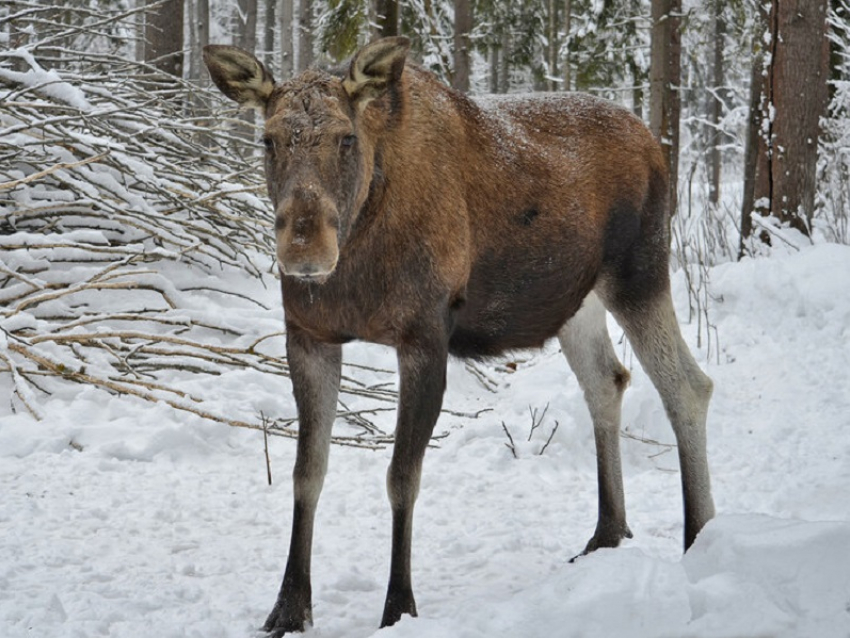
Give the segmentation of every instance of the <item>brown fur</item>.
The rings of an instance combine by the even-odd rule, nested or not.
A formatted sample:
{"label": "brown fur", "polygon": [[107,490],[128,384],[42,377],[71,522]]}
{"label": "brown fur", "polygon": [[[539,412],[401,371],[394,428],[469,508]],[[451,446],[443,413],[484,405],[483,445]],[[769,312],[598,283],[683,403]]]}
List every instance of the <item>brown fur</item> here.
{"label": "brown fur", "polygon": [[[231,47],[208,47],[204,55],[214,80],[228,96],[265,112],[266,176],[276,216],[277,251],[300,433],[290,557],[278,601],[265,626],[277,636],[311,622],[309,581],[312,522],[323,478],[339,376],[340,345],[353,339],[385,344],[398,349],[401,386],[395,449],[387,480],[393,515],[392,566],[382,625],[392,624],[404,613],[416,614],[410,579],[411,528],[423,455],[441,407],[447,356],[488,357],[515,348],[537,347],[558,333],[588,399],[596,430],[600,473],[600,511],[597,531],[585,550],[615,545],[630,533],[625,522],[618,444],[619,404],[629,376],[616,359],[605,330],[603,305],[585,301],[592,290],[641,344],[640,352],[662,394],[683,449],[687,545],[713,513],[705,458],[704,419],[712,384],[697,368],[679,335],[668,293],[669,229],[666,176],[660,148],[643,124],[625,109],[586,95],[490,98],[479,104],[443,85],[433,75],[405,61],[408,44],[404,38],[388,38],[361,49],[348,67],[335,71],[311,70],[278,86],[254,57]],[[587,307],[569,332],[564,327],[585,303]],[[684,382],[694,392],[681,394]]]}
{"label": "brown fur", "polygon": [[[415,324],[436,311],[449,315],[454,327],[450,347],[455,354],[472,356],[495,355],[506,349],[538,346],[554,334],[576,310],[600,277],[621,278],[639,242],[659,251],[652,259],[663,266],[654,272],[638,274],[640,288],[662,287],[666,276],[666,211],[658,196],[664,192],[664,171],[658,147],[643,125],[623,109],[587,96],[563,95],[543,101],[494,100],[492,113],[438,82],[431,74],[409,65],[401,80],[399,113],[389,127],[386,122],[392,106],[386,96],[370,106],[357,124],[358,140],[367,158],[376,157],[381,174],[372,180],[373,167],[365,166],[336,271],[322,284],[285,277],[283,285],[287,322],[324,341],[343,342],[354,338],[398,347]],[[273,135],[287,106],[287,84],[278,88],[269,105],[268,134]],[[322,140],[308,150],[335,155],[338,149]],[[272,166],[269,175],[272,192],[282,180]],[[341,107],[327,119],[334,121],[347,115]],[[662,236],[645,237],[651,229]],[[323,184],[332,193],[336,186]]]}

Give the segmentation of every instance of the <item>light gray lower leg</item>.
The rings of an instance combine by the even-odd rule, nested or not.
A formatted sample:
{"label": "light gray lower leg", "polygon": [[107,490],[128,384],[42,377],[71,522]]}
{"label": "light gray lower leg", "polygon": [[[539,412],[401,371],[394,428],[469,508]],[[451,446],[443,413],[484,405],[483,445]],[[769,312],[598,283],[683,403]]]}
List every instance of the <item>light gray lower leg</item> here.
{"label": "light gray lower leg", "polygon": [[616,547],[624,537],[632,537],[627,524],[619,440],[622,396],[629,381],[629,374],[616,357],[606,326],[605,309],[595,293],[591,293],[585,300],[581,309],[560,331],[559,338],[563,351],[582,388],[593,421],[597,460],[599,505],[597,527],[583,553],[588,553],[600,547]]}
{"label": "light gray lower leg", "polygon": [[690,547],[700,530],[714,515],[714,506],[711,493],[706,441],[706,417],[713,386],[711,381],[699,368],[681,335],[669,292],[660,294],[640,311],[612,312],[627,334],[637,357],[658,391],[676,435],[681,471],[685,520],[684,549]]}

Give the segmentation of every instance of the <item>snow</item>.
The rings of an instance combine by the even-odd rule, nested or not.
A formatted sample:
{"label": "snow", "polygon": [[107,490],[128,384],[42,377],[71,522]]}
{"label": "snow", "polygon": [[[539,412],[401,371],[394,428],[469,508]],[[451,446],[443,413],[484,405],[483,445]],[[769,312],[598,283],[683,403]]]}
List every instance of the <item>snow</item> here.
{"label": "snow", "polygon": [[[640,637],[847,637],[850,633],[850,298],[850,246],[778,246],[770,256],[712,267],[710,319],[717,327],[720,355],[695,349],[697,325],[682,325],[686,338],[716,385],[709,417],[709,449],[718,514],[683,558],[681,499],[673,437],[656,394],[611,322],[616,348],[634,375],[624,403],[624,470],[632,540],[569,563],[589,538],[595,522],[596,493],[593,436],[581,393],[555,344],[482,367],[499,391],[487,391],[460,361],[451,362],[445,408],[464,413],[489,408],[475,420],[444,413],[436,430],[449,433],[428,451],[415,523],[413,565],[419,616],[378,632],[388,570],[390,523],[384,478],[391,451],[334,447],[316,526],[313,584],[315,626],[306,635],[319,638]],[[34,397],[44,417],[40,422],[3,400],[0,411],[0,637],[92,638],[96,636],[253,637],[274,602],[288,549],[294,440],[273,437],[269,442],[274,483],[267,486],[262,433],[214,424],[168,407],[71,385],[47,399]],[[223,414],[263,412],[288,416],[295,412],[286,382],[270,387],[261,373],[235,369],[213,378],[187,377],[186,390],[203,383],[217,389],[206,409]],[[261,335],[281,319],[275,285],[223,280],[218,287],[243,289],[266,307],[238,307],[207,294],[190,313],[212,324],[257,325]],[[394,370],[394,353],[384,348],[355,343],[346,348],[346,360]],[[682,271],[673,274],[678,316],[687,318],[687,292]],[[346,373],[377,385],[394,377],[351,368]],[[544,420],[529,439],[530,409],[548,406]],[[11,395],[11,375],[0,373],[0,398]],[[503,421],[516,439],[517,459],[507,447]],[[390,411],[374,417],[388,431],[394,418]],[[543,454],[539,453],[557,420],[558,429]]]}
{"label": "snow", "polygon": [[19,83],[23,86],[36,89],[43,94],[63,102],[82,111],[90,111],[92,107],[81,90],[69,82],[65,80],[54,70],[44,70],[38,63],[30,52],[25,49],[16,49],[5,53],[6,57],[18,57],[30,67],[29,71],[23,72],[13,71],[0,65],[0,78],[13,83]]}

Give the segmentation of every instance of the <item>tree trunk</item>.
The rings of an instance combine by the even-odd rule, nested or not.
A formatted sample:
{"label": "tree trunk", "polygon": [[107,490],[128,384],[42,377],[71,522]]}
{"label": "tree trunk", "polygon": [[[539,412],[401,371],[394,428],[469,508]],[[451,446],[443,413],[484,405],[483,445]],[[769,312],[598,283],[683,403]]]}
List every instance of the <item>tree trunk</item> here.
{"label": "tree trunk", "polygon": [[510,89],[510,60],[511,40],[509,32],[506,29],[502,36],[501,41],[500,67],[499,78],[499,93],[508,93]]}
{"label": "tree trunk", "polygon": [[564,58],[562,63],[563,85],[563,90],[568,91],[572,90],[571,64],[570,59],[571,30],[572,26],[572,0],[564,0],[564,15],[563,20],[565,37],[564,44]]}
{"label": "tree trunk", "polygon": [[720,124],[722,113],[724,89],[724,63],[723,56],[726,33],[726,27],[723,12],[723,2],[719,0],[714,0],[713,14],[714,32],[712,72],[713,94],[709,95],[708,119],[709,123],[708,137],[709,147],[708,151],[709,177],[709,202],[714,207],[718,206],[720,195],[721,173],[721,145],[723,141],[723,135],[720,129]]}
{"label": "tree trunk", "polygon": [[[821,116],[825,114],[828,99],[829,47],[826,31],[827,0],[771,0],[765,22],[769,38],[766,54],[767,62],[758,81],[755,68],[753,73],[754,85],[761,88],[757,111],[751,118],[751,125],[757,132],[750,135],[748,155],[754,175],[746,180],[742,214],[742,253],[744,239],[752,233],[751,214],[773,215],[780,221],[808,235],[815,208],[817,152]],[[769,244],[770,238],[765,232],[760,237]]]}
{"label": "tree trunk", "polygon": [[188,23],[189,27],[184,34],[188,37],[188,61],[186,64],[186,78],[194,82],[198,80],[201,74],[201,68],[202,64],[199,55],[200,49],[198,45],[197,20],[197,5],[196,0],[185,0],[185,11],[188,12],[189,18]]}
{"label": "tree trunk", "polygon": [[500,63],[499,54],[499,48],[494,44],[490,44],[488,48],[489,81],[489,92],[494,94],[499,92],[500,88],[499,75],[499,67]]}
{"label": "tree trunk", "polygon": [[[183,78],[183,47],[184,5],[183,0],[167,0],[163,5],[146,10],[145,31],[146,40],[145,49],[145,61],[152,64],[161,71]],[[155,4],[152,0],[149,4]]]}
{"label": "tree trunk", "polygon": [[264,0],[265,4],[265,10],[263,28],[263,62],[268,69],[273,69],[275,65],[274,53],[275,45],[275,36],[276,14],[277,0]]}
{"label": "tree trunk", "polygon": [[661,144],[669,174],[669,202],[671,215],[676,213],[677,204],[679,137],[680,103],[679,88],[680,81],[681,35],[680,26],[681,0],[652,0],[652,18],[650,80],[650,128]]}
{"label": "tree trunk", "polygon": [[470,87],[471,61],[471,44],[469,38],[473,25],[472,9],[470,0],[454,0],[455,17],[454,24],[455,28],[454,39],[454,71],[452,81],[452,86],[459,91],[468,92]]}
{"label": "tree trunk", "polygon": [[[135,23],[136,37],[134,49],[135,51],[135,58],[137,62],[141,62],[145,61],[145,51],[146,47],[145,30],[145,10],[135,13]],[[135,8],[138,9],[147,5],[147,0],[135,0]]]}
{"label": "tree trunk", "polygon": [[[0,6],[0,11],[6,12],[4,16],[15,15],[18,17],[12,18],[8,18],[5,23],[8,31],[2,35],[7,36],[6,42],[10,49],[14,49],[26,46],[29,42],[32,35],[34,35],[34,30],[31,26],[28,19],[23,11],[24,7],[23,3],[13,2],[8,2]],[[10,67],[14,72],[25,73],[30,70],[29,64],[22,58],[16,57],[12,57],[9,61]],[[137,59],[143,60],[143,53],[141,57]],[[144,25],[142,21],[142,30]]]}
{"label": "tree trunk", "polygon": [[631,55],[628,63],[630,71],[630,74],[633,86],[632,91],[632,111],[638,118],[643,119],[644,115],[644,110],[645,96],[643,72],[635,58]]}
{"label": "tree trunk", "polygon": [[313,48],[313,0],[300,0],[299,29],[299,50],[298,67],[299,71],[303,71],[312,64],[314,59]]}
{"label": "tree trunk", "polygon": [[377,37],[389,37],[399,35],[399,9],[398,0],[376,0],[375,5],[375,13],[377,28]]}
{"label": "tree trunk", "polygon": [[[210,13],[209,0],[195,0],[193,10],[189,15],[194,17],[190,22],[189,34],[193,34],[193,41],[190,45],[190,58],[191,62],[190,79],[202,87],[209,86],[210,80],[209,75],[202,62],[202,48],[210,43]],[[196,139],[205,147],[211,147],[213,143],[213,136],[209,131],[212,127],[211,123],[202,119],[209,116],[210,109],[203,93],[198,92],[193,95],[191,100],[195,115],[199,123],[199,131],[196,135]]]}
{"label": "tree trunk", "polygon": [[816,188],[816,173],[820,119],[826,109],[829,48],[826,33],[827,0],[772,0],[776,19],[770,22],[774,30],[772,63],[768,76],[772,82],[772,103],[775,114],[773,125],[774,140],[771,157],[771,210],[779,219],[804,233],[808,234],[814,212]]}
{"label": "tree trunk", "polygon": [[[754,30],[753,59],[751,72],[749,113],[744,163],[744,190],[742,200],[741,233],[739,249],[739,258],[744,256],[744,241],[752,232],[752,215],[755,210],[755,194],[767,192],[766,177],[767,173],[766,169],[767,147],[765,136],[762,132],[762,114],[761,103],[766,90],[764,67],[765,62],[764,51],[761,45],[767,18],[766,13],[758,8],[758,22]],[[757,185],[761,180],[766,183]]]}
{"label": "tree trunk", "polygon": [[295,67],[293,63],[294,51],[294,0],[282,0],[281,4],[280,21],[280,74],[282,80],[286,80],[293,76]]}
{"label": "tree trunk", "polygon": [[189,61],[187,77],[190,80],[203,86],[207,86],[209,76],[203,64],[202,57],[203,47],[209,44],[209,0],[189,0],[187,6],[190,17],[188,30],[189,42]]}
{"label": "tree trunk", "polygon": [[252,53],[256,52],[257,39],[256,35],[257,29],[258,5],[257,0],[239,0],[234,9],[234,30],[233,39],[234,45]]}
{"label": "tree trunk", "polygon": [[547,35],[548,41],[548,87],[549,91],[554,91],[558,90],[558,83],[557,79],[558,71],[557,67],[558,61],[558,44],[557,11],[557,0],[549,0],[548,5],[548,31]]}
{"label": "tree trunk", "polygon": [[[258,0],[239,0],[233,8],[233,29],[232,38],[233,44],[253,54],[257,47],[257,32]],[[235,133],[238,137],[249,142],[254,141],[255,135],[254,125],[256,120],[254,109],[243,109],[238,117],[245,124],[236,126]]]}

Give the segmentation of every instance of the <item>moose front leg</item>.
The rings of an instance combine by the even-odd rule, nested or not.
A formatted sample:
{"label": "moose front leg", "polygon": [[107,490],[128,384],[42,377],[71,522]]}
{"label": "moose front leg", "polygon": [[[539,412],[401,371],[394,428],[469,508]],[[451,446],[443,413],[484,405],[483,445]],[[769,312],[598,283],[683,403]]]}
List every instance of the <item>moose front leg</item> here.
{"label": "moose front leg", "polygon": [[419,487],[424,454],[440,412],[446,383],[447,340],[435,338],[399,348],[400,392],[398,414],[393,455],[387,478],[388,495],[392,509],[393,528],[390,576],[381,627],[389,626],[397,622],[403,614],[417,615],[411,580],[411,551],[413,510]]}
{"label": "moose front leg", "polygon": [[312,624],[310,567],[314,518],[327,467],[332,425],[335,417],[341,370],[341,346],[317,343],[294,328],[287,328],[287,353],[299,421],[297,453],[293,474],[294,490],[294,504],[289,556],[277,601],[263,628],[276,638],[290,631],[303,631],[308,624]]}

